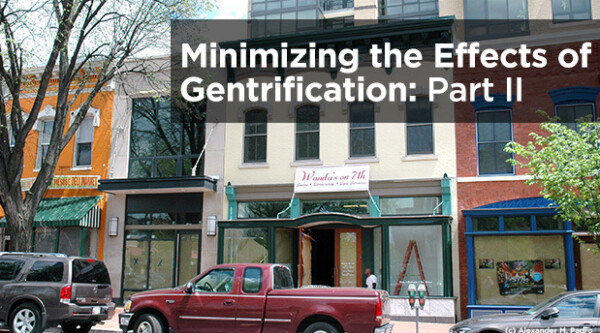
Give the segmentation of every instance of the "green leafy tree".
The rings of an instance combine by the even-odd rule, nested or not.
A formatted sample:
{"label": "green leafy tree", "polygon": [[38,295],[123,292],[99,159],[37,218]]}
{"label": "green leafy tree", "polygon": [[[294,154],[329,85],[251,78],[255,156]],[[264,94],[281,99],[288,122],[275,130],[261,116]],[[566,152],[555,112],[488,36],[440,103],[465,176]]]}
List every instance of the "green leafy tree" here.
{"label": "green leafy tree", "polygon": [[578,229],[587,231],[593,239],[596,245],[600,250],[600,139],[599,122],[583,121],[570,128],[550,118],[539,126],[544,134],[530,133],[533,140],[524,145],[514,142],[508,143],[505,150],[515,154],[515,158],[508,161],[514,165],[528,169],[528,173],[532,177],[525,182],[530,185],[537,185],[540,189],[540,194],[544,197],[555,202],[558,206],[558,216],[565,221],[571,221]]}
{"label": "green leafy tree", "polygon": [[[166,53],[168,49],[169,24],[171,19],[196,17],[212,7],[215,0],[0,0],[0,109],[5,111],[0,114],[0,204],[3,208],[11,237],[11,251],[31,251],[31,239],[35,214],[47,188],[52,181],[57,162],[62,151],[72,139],[95,98],[104,86],[120,75],[128,73],[144,73],[152,76],[151,61],[145,59],[158,52]],[[34,126],[49,91],[56,95],[55,115],[49,143],[35,180],[28,191],[22,192],[21,181],[26,140]],[[71,122],[67,122],[67,116],[79,96],[85,96]],[[32,106],[24,109],[22,99],[34,95]]]}

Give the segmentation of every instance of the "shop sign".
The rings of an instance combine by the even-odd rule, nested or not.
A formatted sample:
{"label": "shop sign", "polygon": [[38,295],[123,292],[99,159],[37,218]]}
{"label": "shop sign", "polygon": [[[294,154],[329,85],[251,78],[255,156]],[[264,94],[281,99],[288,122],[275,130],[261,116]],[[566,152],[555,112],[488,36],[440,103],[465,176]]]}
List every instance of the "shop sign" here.
{"label": "shop sign", "polygon": [[[62,175],[58,176],[54,176],[52,181],[48,188],[49,189],[97,189],[100,176],[94,175],[87,175],[75,176]],[[32,186],[36,179],[35,176],[31,178],[25,178],[21,179],[21,186],[23,191],[28,191]]]}
{"label": "shop sign", "polygon": [[297,168],[294,185],[294,192],[299,193],[330,192],[365,191],[369,191],[369,165],[354,165],[350,166],[321,167],[313,168]]}
{"label": "shop sign", "polygon": [[543,267],[543,262],[540,260],[521,260],[517,261],[506,261],[497,263],[497,273],[500,295],[529,294],[527,293],[540,294],[544,294]]}

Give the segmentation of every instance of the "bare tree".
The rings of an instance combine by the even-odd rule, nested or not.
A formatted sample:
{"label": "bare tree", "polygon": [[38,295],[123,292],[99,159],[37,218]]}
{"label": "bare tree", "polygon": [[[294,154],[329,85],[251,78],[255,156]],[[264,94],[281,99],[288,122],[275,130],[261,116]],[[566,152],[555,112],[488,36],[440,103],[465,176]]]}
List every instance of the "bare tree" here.
{"label": "bare tree", "polygon": [[[52,179],[60,154],[73,137],[95,98],[104,86],[123,71],[143,72],[143,61],[136,61],[136,67],[126,66],[129,60],[152,47],[166,46],[170,19],[195,16],[210,7],[213,0],[184,1],[173,0],[4,0],[0,8],[0,63],[0,109],[6,110],[0,117],[0,204],[4,210],[11,240],[11,251],[31,251],[31,239],[36,211]],[[31,188],[23,194],[21,184],[25,142],[36,122],[49,88],[55,90],[57,95],[56,111],[48,149],[41,161],[38,174]],[[23,109],[21,100],[24,90],[35,95],[31,108]],[[85,98],[71,121],[67,123],[67,115],[80,95]],[[57,83],[51,83],[51,79],[57,79]]]}

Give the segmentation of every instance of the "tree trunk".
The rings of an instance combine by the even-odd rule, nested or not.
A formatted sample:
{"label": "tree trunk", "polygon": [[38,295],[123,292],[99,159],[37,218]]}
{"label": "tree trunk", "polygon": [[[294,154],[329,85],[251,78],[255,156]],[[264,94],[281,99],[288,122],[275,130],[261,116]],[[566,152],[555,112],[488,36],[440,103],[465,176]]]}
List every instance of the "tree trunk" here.
{"label": "tree trunk", "polygon": [[10,251],[27,252],[33,251],[32,242],[33,226],[34,214],[31,214],[30,210],[25,209],[22,201],[15,204],[5,204],[5,216],[8,227],[7,229],[10,236]]}

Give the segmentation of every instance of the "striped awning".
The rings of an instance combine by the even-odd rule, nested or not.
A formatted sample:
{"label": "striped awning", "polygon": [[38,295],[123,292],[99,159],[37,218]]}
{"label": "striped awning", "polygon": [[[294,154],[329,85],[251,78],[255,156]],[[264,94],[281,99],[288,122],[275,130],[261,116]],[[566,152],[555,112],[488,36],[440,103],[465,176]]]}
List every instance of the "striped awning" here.
{"label": "striped awning", "polygon": [[[67,227],[71,226],[91,228],[100,228],[100,222],[101,212],[99,203],[103,196],[94,196],[92,197],[74,197],[52,198],[43,199],[38,208],[34,221],[34,227]],[[0,228],[7,227],[6,218],[0,219]]]}

